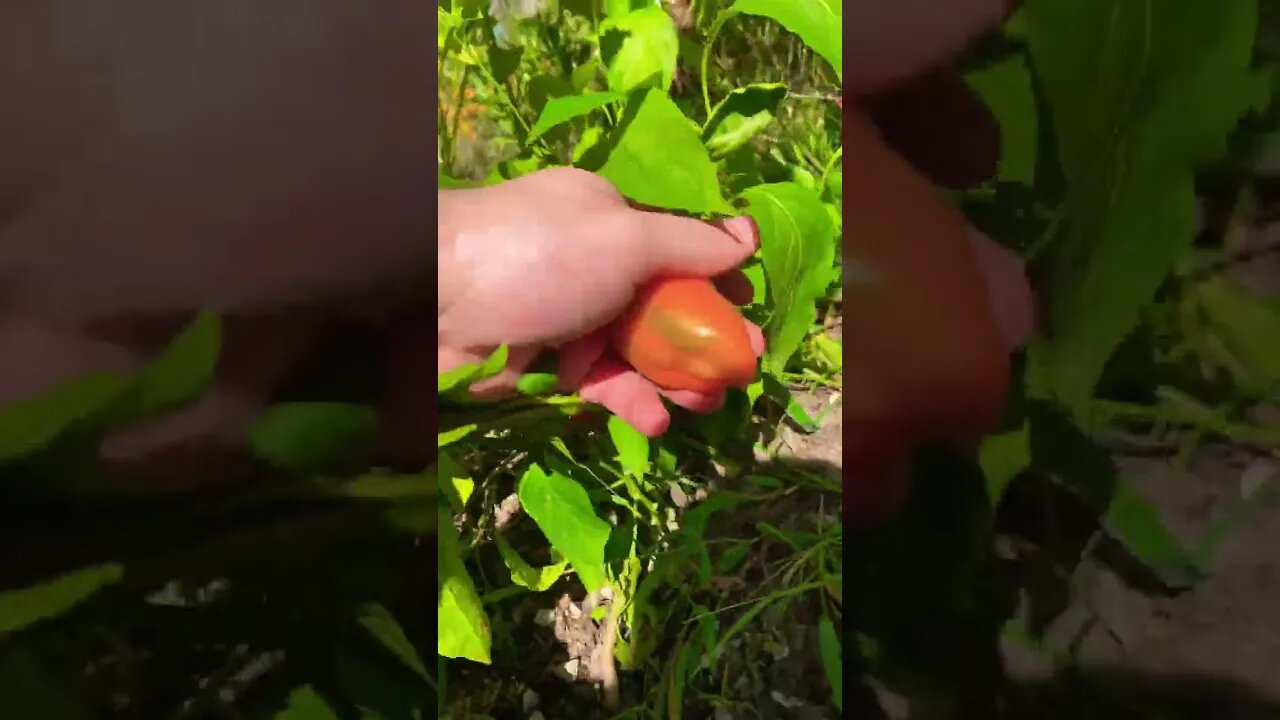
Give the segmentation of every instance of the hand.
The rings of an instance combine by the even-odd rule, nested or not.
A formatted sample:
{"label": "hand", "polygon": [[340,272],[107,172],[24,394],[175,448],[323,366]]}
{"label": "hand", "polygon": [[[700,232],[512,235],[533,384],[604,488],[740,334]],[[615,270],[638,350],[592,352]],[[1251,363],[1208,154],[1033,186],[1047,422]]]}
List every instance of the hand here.
{"label": "hand", "polygon": [[[559,355],[559,379],[564,390],[577,390],[584,399],[604,406],[650,437],[665,432],[670,419],[661,396],[693,411],[706,412],[719,408],[725,395],[660,390],[610,353],[604,328],[626,308],[638,286],[660,275],[688,275],[714,278],[725,297],[741,304],[750,300],[751,286],[736,269],[758,246],[757,230],[748,218],[733,218],[716,225],[665,213],[633,209],[607,180],[573,168],[553,168],[487,188],[441,192],[438,319],[438,370],[480,360],[499,344],[510,345],[509,365],[502,373],[473,387],[476,396],[496,397],[509,392],[520,373],[543,349],[555,349]],[[764,340],[759,328],[747,323],[757,353],[763,352]]]}
{"label": "hand", "polygon": [[[999,157],[999,129],[986,106],[947,63],[977,37],[998,24],[1019,4],[1018,0],[871,0],[846,7],[846,26],[852,29],[851,55],[846,57],[845,92],[855,97],[873,119],[889,145],[942,187],[961,188],[980,185],[993,177]],[[994,314],[1011,350],[1021,346],[1034,331],[1034,302],[1021,259],[975,229],[972,234],[975,254],[988,285]]]}

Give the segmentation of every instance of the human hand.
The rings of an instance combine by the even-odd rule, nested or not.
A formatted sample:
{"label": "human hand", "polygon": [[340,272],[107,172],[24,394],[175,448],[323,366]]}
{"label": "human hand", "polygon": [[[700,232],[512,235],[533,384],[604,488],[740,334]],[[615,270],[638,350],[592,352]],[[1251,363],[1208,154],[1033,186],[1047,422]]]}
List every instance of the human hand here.
{"label": "human hand", "polygon": [[[872,0],[847,7],[845,20],[852,33],[851,54],[846,60],[845,92],[864,108],[890,146],[940,186],[954,188],[976,186],[992,178],[999,158],[999,129],[984,103],[977,98],[948,63],[978,36],[1001,23],[1018,4],[1018,0]],[[988,287],[993,312],[1011,350],[1021,346],[1034,331],[1034,302],[1021,259],[975,229],[971,234],[974,254]]]}
{"label": "human hand", "polygon": [[[996,244],[952,211],[953,220],[941,222],[920,239],[939,244],[924,263],[898,262],[896,282],[917,287],[921,307],[938,307],[937,288],[946,288],[950,321],[937,325],[927,344],[956,350],[946,365],[953,370],[965,365],[953,361],[968,356],[974,376],[933,377],[938,392],[955,392],[938,410],[946,409],[932,427],[898,423],[877,413],[861,419],[846,406],[843,446],[846,459],[843,504],[845,521],[864,527],[880,523],[900,508],[910,494],[911,454],[922,444],[942,444],[958,451],[976,450],[976,442],[998,423],[1008,371],[1001,356],[1023,344],[1035,327],[1033,298],[1021,258]],[[853,105],[844,104],[846,138],[852,128],[867,142],[866,126],[852,125],[870,120],[880,143],[892,149],[900,161],[872,152],[885,166],[903,161],[928,178],[897,183],[899,193],[911,185],[921,198],[934,187],[965,188],[985,183],[995,174],[1000,148],[999,129],[989,110],[947,62],[981,33],[999,23],[1012,3],[996,0],[871,0],[853,5],[846,20],[855,36],[845,91],[854,96]],[[863,157],[864,190],[878,183],[894,184],[862,153],[850,150],[850,158]],[[875,315],[845,320],[859,327],[875,321]],[[983,316],[989,317],[994,328],[970,329]],[[846,172],[846,193],[851,183],[857,172]],[[852,393],[865,399],[879,386],[872,385],[869,393]],[[889,366],[905,370],[901,362]],[[916,382],[908,372],[908,386]]]}
{"label": "human hand", "polygon": [[[661,397],[699,413],[719,408],[725,394],[661,390],[618,359],[609,348],[606,328],[628,305],[638,287],[656,277],[674,275],[715,278],[718,289],[730,300],[741,304],[750,301],[751,285],[736,268],[758,248],[758,234],[750,218],[733,218],[714,225],[689,218],[632,208],[608,181],[592,173],[571,168],[551,168],[487,188],[441,192],[438,315],[438,368],[442,372],[467,362],[478,362],[500,343],[510,346],[509,366],[497,376],[477,384],[471,391],[478,397],[497,397],[509,392],[522,371],[545,349],[558,352],[561,389],[578,391],[583,399],[602,405],[651,437],[665,432],[670,419]],[[744,320],[757,355],[764,350],[760,329]]]}

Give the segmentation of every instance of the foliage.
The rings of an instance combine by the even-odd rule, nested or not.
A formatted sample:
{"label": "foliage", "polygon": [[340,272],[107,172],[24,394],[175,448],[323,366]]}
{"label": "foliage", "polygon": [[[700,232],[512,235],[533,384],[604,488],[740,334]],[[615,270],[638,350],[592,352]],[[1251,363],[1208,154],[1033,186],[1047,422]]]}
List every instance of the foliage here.
{"label": "foliage", "polygon": [[[594,423],[597,413],[573,396],[540,395],[483,409],[455,400],[460,385],[441,377],[441,447],[437,470],[443,501],[439,654],[449,659],[448,717],[499,711],[478,698],[502,683],[485,671],[467,670],[466,662],[497,665],[537,688],[540,668],[522,669],[510,616],[525,602],[523,593],[590,595],[603,588],[618,612],[613,659],[623,671],[624,708],[664,715],[733,701],[715,686],[744,662],[758,674],[750,655],[725,657],[727,644],[804,597],[820,609],[812,628],[836,705],[840,704],[840,545],[833,483],[784,466],[750,480],[740,477],[788,414],[813,431],[817,426],[791,394],[807,381],[838,387],[838,342],[826,335],[819,319],[839,294],[839,108],[827,99],[838,92],[840,72],[840,7],[825,0],[762,2],[696,3],[692,27],[682,32],[659,4],[615,2],[550,3],[524,15],[459,3],[440,8],[441,174],[488,183],[554,166],[571,165],[597,172],[636,204],[708,219],[746,212],[760,227],[761,249],[745,268],[757,291],[745,314],[763,326],[768,342],[761,379],[745,391],[731,391],[724,408],[707,417],[678,415],[667,436],[651,441],[616,417]],[[757,587],[731,592],[716,588],[744,572],[748,557],[770,553],[760,538],[709,534],[717,516],[740,516],[784,497],[828,497],[827,525],[801,535],[774,529],[786,551]],[[738,68],[744,44],[801,54],[803,72],[787,73],[777,66]],[[470,150],[490,134],[515,138],[515,145],[477,160]],[[468,96],[494,129],[463,124]],[[502,366],[463,370],[473,382]],[[514,518],[491,511],[496,502],[520,510]]]}
{"label": "foliage", "polygon": [[[503,368],[508,349],[437,377],[441,423],[436,462],[419,474],[367,469],[375,422],[372,406],[345,398],[291,398],[267,410],[248,439],[262,465],[252,484],[154,497],[105,484],[94,458],[104,436],[180,409],[207,391],[220,352],[221,322],[202,312],[141,373],[87,375],[0,410],[0,706],[11,717],[186,717],[371,718],[471,717],[524,711],[525,691],[538,687],[547,716],[588,716],[595,700],[547,696],[548,631],[531,620],[566,596],[600,625],[626,717],[703,717],[755,707],[783,682],[804,683],[801,701],[872,716],[870,680],[905,695],[923,715],[997,717],[1002,644],[1021,641],[1062,667],[1074,659],[1046,630],[1090,564],[1107,563],[1160,593],[1192,589],[1210,573],[1214,551],[1274,489],[1272,476],[1249,486],[1201,539],[1174,534],[1112,456],[1116,440],[1156,442],[1179,460],[1210,439],[1273,455],[1280,433],[1253,413],[1280,391],[1280,305],[1233,280],[1234,239],[1258,219],[1263,171],[1275,174],[1280,14],[1254,0],[1134,2],[1033,0],[962,60],[966,80],[995,116],[1003,134],[997,178],[952,196],[977,227],[1027,258],[1043,302],[1044,329],[1017,358],[1006,424],[972,459],[922,451],[907,504],[888,524],[847,537],[837,520],[840,489],[826,470],[783,458],[778,439],[821,433],[839,407],[842,341],[827,330],[840,319],[841,160],[837,98],[841,75],[840,3],[829,0],[718,0],[660,5],[636,0],[443,0],[439,5],[439,185],[468,188],[566,164],[599,172],[635,203],[706,218],[749,213],[761,229],[761,251],[743,268],[756,292],[745,314],[763,327],[769,342],[759,381],[706,417],[677,412],[669,433],[653,441],[573,395],[553,394],[554,368],[541,367],[522,378],[519,399],[484,406],[467,401],[466,388]],[[430,658],[429,558],[437,560],[436,664]],[[1226,206],[1225,222],[1203,223],[1204,205]]]}

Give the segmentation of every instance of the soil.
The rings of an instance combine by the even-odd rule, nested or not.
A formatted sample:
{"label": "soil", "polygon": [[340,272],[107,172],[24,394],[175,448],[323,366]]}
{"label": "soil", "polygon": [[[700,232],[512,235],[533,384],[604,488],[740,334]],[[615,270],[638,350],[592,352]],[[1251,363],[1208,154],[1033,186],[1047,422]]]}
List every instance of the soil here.
{"label": "soil", "polygon": [[[1260,493],[1252,511],[1210,556],[1207,579],[1185,592],[1173,595],[1151,594],[1136,588],[1107,568],[1090,566],[1087,583],[1050,632],[1058,638],[1075,637],[1081,671],[1070,678],[1053,672],[1051,665],[1014,641],[1004,645],[1009,673],[1028,689],[1027,704],[1039,708],[1027,717],[1227,718],[1233,720],[1280,719],[1280,491],[1280,457],[1220,443],[1200,448],[1183,467],[1168,458],[1117,456],[1118,465],[1139,496],[1157,508],[1168,527],[1186,546],[1196,547],[1215,524],[1247,494]],[[1242,234],[1242,245],[1271,249],[1232,269],[1233,280],[1262,297],[1280,295],[1280,227],[1279,223]],[[1264,415],[1276,416],[1276,408],[1261,408]],[[1097,692],[1107,699],[1098,706]],[[1250,247],[1229,247],[1237,252]]]}

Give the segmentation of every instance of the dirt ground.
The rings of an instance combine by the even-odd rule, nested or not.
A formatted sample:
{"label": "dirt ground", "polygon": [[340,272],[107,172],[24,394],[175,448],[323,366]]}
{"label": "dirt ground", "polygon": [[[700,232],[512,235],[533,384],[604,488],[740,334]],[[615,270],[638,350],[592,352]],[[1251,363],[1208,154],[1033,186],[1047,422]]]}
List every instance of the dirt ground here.
{"label": "dirt ground", "polygon": [[[1140,496],[1157,508],[1173,533],[1189,546],[1201,542],[1211,527],[1247,493],[1264,492],[1251,514],[1212,554],[1208,578],[1189,591],[1173,596],[1151,596],[1129,586],[1110,570],[1095,566],[1090,581],[1052,631],[1060,638],[1073,637],[1078,643],[1080,661],[1091,688],[1104,687],[1110,699],[1106,708],[1080,706],[1080,685],[1059,678],[1049,681],[1050,665],[1013,643],[1006,643],[1006,657],[1012,676],[1036,688],[1044,703],[1068,714],[1097,717],[1203,718],[1245,720],[1280,718],[1280,491],[1280,459],[1219,443],[1200,449],[1182,469],[1166,458],[1117,456],[1118,465]],[[1233,278],[1254,292],[1274,298],[1280,287],[1280,255],[1269,251],[1234,269]],[[1257,247],[1278,247],[1280,224],[1249,232],[1242,242]]]}

